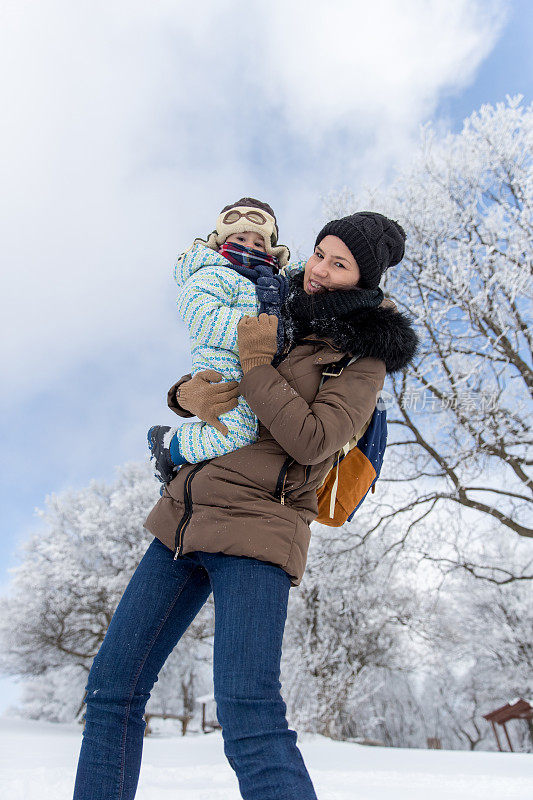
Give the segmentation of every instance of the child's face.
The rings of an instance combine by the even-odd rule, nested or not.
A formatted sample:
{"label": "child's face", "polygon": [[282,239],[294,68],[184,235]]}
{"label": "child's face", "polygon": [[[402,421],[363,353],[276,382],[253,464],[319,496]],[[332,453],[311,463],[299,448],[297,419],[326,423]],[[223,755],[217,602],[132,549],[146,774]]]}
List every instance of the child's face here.
{"label": "child's face", "polygon": [[265,243],[263,237],[256,232],[250,231],[232,234],[226,238],[226,242],[233,242],[241,245],[249,249],[262,250],[260,251],[266,252]]}

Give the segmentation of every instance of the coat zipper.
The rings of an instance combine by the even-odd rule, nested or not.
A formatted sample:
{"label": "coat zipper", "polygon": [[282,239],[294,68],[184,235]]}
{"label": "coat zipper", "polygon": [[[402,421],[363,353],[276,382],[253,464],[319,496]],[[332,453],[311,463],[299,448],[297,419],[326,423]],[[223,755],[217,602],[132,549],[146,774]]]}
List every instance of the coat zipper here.
{"label": "coat zipper", "polygon": [[281,492],[280,501],[281,505],[284,505],[285,501],[285,489],[286,475],[285,473],[283,480],[283,482]]}
{"label": "coat zipper", "polygon": [[288,469],[295,461],[291,457],[287,457],[284,462],[279,473],[274,494],[275,498],[280,500],[280,504],[284,505],[285,499],[285,486]]}
{"label": "coat zipper", "polygon": [[288,457],[283,464],[278,477],[276,488],[274,495],[276,499],[279,499],[281,505],[285,505],[285,497],[295,491],[302,488],[307,483],[311,469],[309,465],[305,467],[304,481],[299,485],[285,492],[285,486],[289,467],[294,463],[294,459]]}
{"label": "coat zipper", "polygon": [[176,530],[175,537],[175,554],[173,560],[175,560],[182,554],[183,546],[183,536],[192,516],[193,507],[191,491],[191,483],[193,478],[198,471],[206,465],[207,461],[201,461],[188,473],[184,486],[184,500],[185,510]]}

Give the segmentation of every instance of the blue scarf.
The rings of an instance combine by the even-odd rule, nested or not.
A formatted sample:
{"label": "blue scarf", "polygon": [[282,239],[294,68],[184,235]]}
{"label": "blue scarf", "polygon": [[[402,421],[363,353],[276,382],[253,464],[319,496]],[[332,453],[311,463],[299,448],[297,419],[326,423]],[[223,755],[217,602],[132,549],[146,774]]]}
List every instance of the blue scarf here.
{"label": "blue scarf", "polygon": [[288,292],[288,279],[283,275],[277,273],[277,260],[262,251],[247,248],[239,244],[225,242],[218,252],[228,261],[228,266],[253,283],[256,289],[256,293],[259,303],[259,313],[275,314],[278,318],[276,357],[283,351],[285,338],[281,309],[286,299]]}

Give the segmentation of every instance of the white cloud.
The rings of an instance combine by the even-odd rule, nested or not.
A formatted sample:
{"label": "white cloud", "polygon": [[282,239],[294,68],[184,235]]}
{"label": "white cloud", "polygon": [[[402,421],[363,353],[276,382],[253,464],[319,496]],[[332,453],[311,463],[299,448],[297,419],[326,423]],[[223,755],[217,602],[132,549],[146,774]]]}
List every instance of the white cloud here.
{"label": "white cloud", "polygon": [[134,371],[151,351],[185,366],[189,347],[175,317],[171,265],[176,253],[210,229],[219,207],[244,193],[259,195],[275,205],[287,243],[309,245],[319,217],[319,195],[337,183],[380,180],[389,166],[408,151],[419,122],[432,111],[442,91],[465,85],[492,47],[503,21],[504,2],[355,1],[246,3],[239,0],[196,3],[154,2],[71,3],[46,0],[40,3],[20,1],[5,7],[0,44],[0,61],[5,80],[0,99],[7,113],[0,135],[3,158],[3,228],[2,351],[5,403],[16,403],[32,386],[50,387],[68,379],[70,370],[86,360],[105,361],[120,350]]}
{"label": "white cloud", "polygon": [[274,0],[270,7],[283,24],[273,25],[269,52],[272,77],[271,86],[280,87],[290,120],[308,134],[318,131],[322,134],[340,124],[370,129],[379,124],[410,125],[433,106],[438,92],[445,88],[465,86],[470,82],[480,62],[491,50],[503,19],[501,3],[461,2],[442,2],[438,0],[375,0],[372,4],[341,0],[326,4]]}

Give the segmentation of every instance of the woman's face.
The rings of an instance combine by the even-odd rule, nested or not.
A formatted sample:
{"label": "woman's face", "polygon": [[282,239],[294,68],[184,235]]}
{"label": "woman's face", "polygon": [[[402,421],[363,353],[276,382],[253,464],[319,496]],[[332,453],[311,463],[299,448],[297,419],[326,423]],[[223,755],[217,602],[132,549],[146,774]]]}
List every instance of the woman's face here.
{"label": "woman's face", "polygon": [[354,289],[360,278],[360,272],[356,261],[349,249],[340,238],[329,234],[321,240],[320,244],[316,246],[315,251],[306,264],[304,274],[304,291],[308,294],[317,294],[327,291]]}

